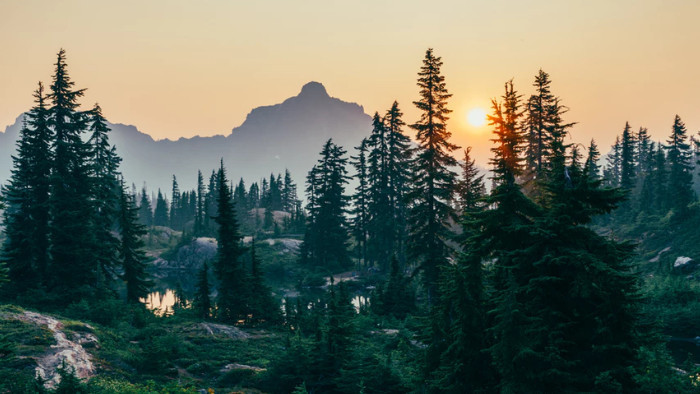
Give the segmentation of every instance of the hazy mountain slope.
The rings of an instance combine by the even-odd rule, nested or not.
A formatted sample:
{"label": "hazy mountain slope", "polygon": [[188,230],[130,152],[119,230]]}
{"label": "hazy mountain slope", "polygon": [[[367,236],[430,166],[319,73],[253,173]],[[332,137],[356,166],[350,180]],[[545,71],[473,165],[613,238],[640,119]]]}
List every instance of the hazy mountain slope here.
{"label": "hazy mountain slope", "polygon": [[[282,103],[253,109],[244,122],[227,136],[199,137],[155,141],[148,135],[141,132],[134,126],[119,124],[110,124],[112,130],[110,137],[123,160],[122,171],[127,181],[135,183],[139,188],[145,181],[150,192],[159,187],[169,193],[171,177],[175,174],[182,190],[195,188],[197,169],[201,169],[205,175],[205,183],[211,170],[219,166],[219,160],[223,158],[231,179],[235,181],[242,176],[249,184],[251,180],[289,169],[298,185],[303,185],[306,174],[316,161],[323,142],[331,138],[350,152],[371,129],[371,119],[358,104],[345,102],[329,96],[321,83],[311,82],[303,87],[299,95],[288,99]],[[5,183],[10,174],[12,155],[21,124],[21,116],[0,135],[0,182]]]}

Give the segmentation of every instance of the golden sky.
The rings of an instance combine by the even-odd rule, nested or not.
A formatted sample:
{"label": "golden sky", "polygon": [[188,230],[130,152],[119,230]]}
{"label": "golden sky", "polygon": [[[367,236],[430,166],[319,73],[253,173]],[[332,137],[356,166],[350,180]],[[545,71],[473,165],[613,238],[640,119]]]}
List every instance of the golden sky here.
{"label": "golden sky", "polygon": [[453,95],[451,128],[457,144],[474,145],[478,160],[485,163],[489,146],[487,128],[471,128],[464,119],[472,107],[489,107],[490,98],[501,94],[504,82],[513,77],[516,89],[529,96],[534,75],[540,67],[552,75],[554,92],[571,108],[566,120],[579,122],[573,133],[573,141],[586,142],[595,136],[604,152],[628,119],[634,128],[647,126],[655,139],[665,139],[677,112],[693,134],[700,128],[700,0],[586,0],[336,1],[132,0],[110,1],[86,0],[0,0],[0,131],[31,106],[36,81],[49,82],[56,53],[61,46],[67,50],[69,70],[78,87],[89,88],[82,104],[100,103],[109,121],[131,124],[158,139],[229,133],[256,106],[275,104],[298,93],[303,84],[313,80],[323,83],[332,96],[363,105],[366,112],[385,111],[396,98],[411,123],[418,116],[411,103],[417,98],[416,75],[426,48],[431,47],[443,58],[447,87]]}

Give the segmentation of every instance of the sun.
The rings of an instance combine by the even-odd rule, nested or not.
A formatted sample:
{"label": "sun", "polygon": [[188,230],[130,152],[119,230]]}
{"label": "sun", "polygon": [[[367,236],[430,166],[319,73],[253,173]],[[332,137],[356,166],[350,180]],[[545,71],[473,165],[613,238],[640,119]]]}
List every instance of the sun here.
{"label": "sun", "polygon": [[471,126],[478,127],[484,126],[486,123],[486,111],[482,108],[474,108],[468,111],[467,118],[468,122]]}

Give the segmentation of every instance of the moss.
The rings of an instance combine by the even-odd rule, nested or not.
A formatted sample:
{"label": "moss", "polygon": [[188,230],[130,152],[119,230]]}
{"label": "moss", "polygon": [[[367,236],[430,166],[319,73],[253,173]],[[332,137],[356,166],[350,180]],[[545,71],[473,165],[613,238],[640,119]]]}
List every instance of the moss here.
{"label": "moss", "polygon": [[25,322],[17,319],[0,320],[0,332],[7,336],[7,340],[15,344],[15,353],[19,356],[24,356],[33,355],[44,352],[46,348],[56,343],[53,333],[47,327]]}

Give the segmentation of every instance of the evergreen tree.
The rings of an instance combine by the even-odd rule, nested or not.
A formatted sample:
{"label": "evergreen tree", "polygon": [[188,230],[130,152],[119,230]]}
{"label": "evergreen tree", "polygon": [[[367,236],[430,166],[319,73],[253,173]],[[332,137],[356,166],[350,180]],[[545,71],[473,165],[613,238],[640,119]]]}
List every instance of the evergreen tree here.
{"label": "evergreen tree", "polygon": [[621,148],[622,150],[621,142],[619,136],[617,136],[611,152],[606,159],[607,165],[604,171],[603,177],[605,181],[606,186],[611,187],[620,187],[621,169]]}
{"label": "evergreen tree", "polygon": [[134,197],[128,194],[125,188],[122,186],[120,195],[119,214],[119,223],[121,238],[119,249],[119,259],[121,262],[123,274],[122,278],[126,283],[126,298],[127,302],[136,303],[141,299],[147,296],[152,283],[147,272],[147,257],[143,249],[144,245],[142,237],[146,233],[145,226],[138,222],[138,209],[135,205]]}
{"label": "evergreen tree", "polygon": [[256,323],[272,323],[279,322],[281,318],[279,310],[279,305],[272,296],[271,290],[265,283],[260,260],[256,253],[254,238],[251,243],[250,254],[251,261],[250,282],[250,292],[251,296],[250,303],[250,314],[253,318],[248,321]]}
{"label": "evergreen tree", "polygon": [[297,195],[296,186],[292,179],[291,174],[288,169],[285,169],[285,173],[284,182],[282,190],[282,209],[286,212],[292,213],[295,208],[297,199]]}
{"label": "evergreen tree", "polygon": [[600,157],[600,153],[596,144],[594,140],[592,139],[588,148],[588,153],[586,161],[584,167],[584,171],[589,178],[595,179],[600,177],[600,168],[598,162]]}
{"label": "evergreen tree", "polygon": [[150,201],[147,194],[146,186],[144,185],[142,189],[140,202],[139,207],[139,222],[145,226],[149,226],[153,225],[153,212]]}
{"label": "evergreen tree", "polygon": [[196,209],[194,225],[194,236],[202,236],[204,233],[204,225],[205,203],[205,194],[204,183],[202,174],[200,170],[198,170],[197,184],[196,199]]}
{"label": "evergreen tree", "polygon": [[352,198],[353,204],[352,231],[357,244],[358,260],[360,265],[366,265],[367,261],[367,246],[369,215],[369,205],[370,196],[367,160],[367,149],[368,141],[365,137],[361,142],[360,146],[356,147],[357,152],[357,156],[351,157],[351,163],[355,169],[358,184],[355,193]]}
{"label": "evergreen tree", "polygon": [[407,216],[406,195],[408,191],[410,182],[410,164],[412,153],[410,138],[404,134],[402,129],[405,123],[402,119],[403,115],[399,108],[398,104],[395,100],[385,116],[385,121],[387,132],[388,153],[386,169],[388,176],[389,201],[392,212],[391,216],[393,225],[391,229],[395,234],[393,237],[394,241],[393,250],[400,264],[404,264],[407,233]]}
{"label": "evergreen tree", "polygon": [[620,143],[620,165],[619,163],[620,171],[620,187],[624,190],[630,191],[635,185],[636,164],[635,161],[636,143],[629,124],[627,122],[623,131]]}
{"label": "evergreen tree", "polygon": [[242,237],[239,232],[237,217],[230,189],[224,185],[228,185],[223,159],[217,176],[218,192],[217,200],[218,214],[214,219],[218,226],[217,237],[218,245],[214,271],[219,281],[217,305],[217,317],[223,321],[233,323],[246,318],[247,284],[248,278],[241,259],[245,251],[241,243]]}
{"label": "evergreen tree", "polygon": [[51,249],[52,262],[51,277],[54,289],[64,295],[63,300],[68,302],[80,297],[92,295],[97,284],[98,265],[92,256],[96,249],[95,218],[90,177],[91,169],[89,165],[90,151],[88,144],[82,140],[82,135],[86,128],[86,117],[83,113],[77,112],[78,100],[84,93],[84,89],[74,90],[73,83],[68,76],[64,50],[59,50],[49,96],[53,105],[48,111],[48,125],[53,129],[54,135],[53,144],[54,158],[51,179],[50,205]]}
{"label": "evergreen tree", "polygon": [[496,369],[500,373],[503,382],[501,388],[502,392],[518,392],[517,381],[523,379],[519,367],[512,363],[528,342],[527,334],[520,327],[528,321],[521,311],[523,300],[518,288],[519,273],[528,269],[519,258],[518,251],[526,250],[530,244],[531,230],[535,216],[539,213],[536,205],[524,195],[516,181],[523,173],[523,151],[526,140],[523,131],[519,126],[522,113],[520,109],[521,97],[514,89],[512,82],[506,82],[502,103],[493,99],[493,115],[489,115],[489,120],[494,129],[496,147],[492,147],[493,185],[492,192],[485,200],[485,204],[492,208],[475,214],[475,224],[471,227],[481,229],[470,240],[467,251],[471,258],[483,260],[493,259],[493,297],[489,312],[492,322],[490,326],[491,336],[498,339],[489,349]]}
{"label": "evergreen tree", "polygon": [[635,160],[637,164],[637,173],[641,178],[642,180],[648,175],[651,161],[652,161],[653,149],[651,140],[647,129],[641,126],[636,136],[636,141],[637,147]]}
{"label": "evergreen tree", "polygon": [[194,307],[199,317],[206,320],[210,317],[211,307],[210,288],[208,278],[208,267],[207,262],[204,262],[198,274],[198,279],[196,288],[196,292],[194,300]]}
{"label": "evergreen tree", "polygon": [[153,224],[156,226],[167,226],[169,221],[168,210],[168,205],[159,188],[157,195],[156,205],[153,217]]}
{"label": "evergreen tree", "polygon": [[178,183],[175,175],[173,175],[172,182],[172,186],[170,206],[169,215],[170,213],[169,221],[169,225],[172,229],[176,230],[180,230],[182,228],[181,211],[181,196]]}
{"label": "evergreen tree", "polygon": [[344,156],[346,152],[343,148],[335,145],[330,138],[324,145],[317,165],[311,170],[307,179],[307,196],[308,200],[307,209],[309,213],[307,229],[301,249],[301,259],[303,263],[316,267],[322,267],[332,269],[347,267],[350,261],[347,248],[348,225],[345,215],[348,210],[349,197],[345,193],[345,186],[348,181],[346,166],[348,159]]}
{"label": "evergreen tree", "polygon": [[98,275],[100,282],[111,281],[115,276],[114,270],[118,265],[116,249],[119,242],[112,232],[117,220],[117,211],[119,207],[119,197],[121,193],[121,187],[118,179],[119,173],[118,167],[121,160],[116,153],[116,148],[109,143],[108,134],[110,130],[103,115],[99,105],[95,104],[94,108],[88,114],[89,129],[91,136],[89,140],[90,148],[90,162],[92,169],[93,200],[95,212],[95,230],[96,249],[94,253],[94,257],[100,268]]}
{"label": "evergreen tree", "polygon": [[689,204],[693,199],[692,181],[691,150],[688,140],[686,128],[680,117],[676,115],[674,121],[672,132],[667,142],[667,160],[669,168],[668,183],[668,201],[671,208],[678,212],[684,212]]}
{"label": "evergreen tree", "polygon": [[476,165],[475,160],[471,158],[471,147],[468,147],[464,152],[464,161],[461,165],[462,169],[462,178],[457,182],[456,192],[459,199],[459,204],[460,212],[466,213],[473,212],[479,208],[485,193],[485,186],[483,180],[484,175],[479,175],[479,171]]}
{"label": "evergreen tree", "polygon": [[367,248],[371,262],[378,262],[380,267],[384,272],[388,271],[389,261],[394,249],[394,240],[395,230],[393,212],[390,199],[388,163],[389,159],[388,131],[383,118],[376,112],[373,119],[373,130],[368,142],[370,148],[368,158],[369,197],[368,202],[369,220],[367,226],[368,233]]}
{"label": "evergreen tree", "polygon": [[52,164],[52,155],[51,146],[52,132],[48,125],[48,111],[43,90],[43,86],[41,82],[34,93],[35,105],[27,114],[17,142],[16,155],[12,157],[13,167],[8,185],[3,190],[4,198],[3,217],[6,237],[0,257],[0,264],[7,264],[8,274],[16,291],[39,285],[45,284],[47,271],[50,261],[49,246],[50,248],[49,203],[50,177]]}
{"label": "evergreen tree", "polygon": [[551,109],[556,99],[551,92],[550,87],[551,82],[549,74],[540,69],[533,84],[537,92],[528,99],[525,123],[527,138],[526,161],[525,165],[527,170],[531,177],[540,178],[548,156],[547,148],[551,137]]}
{"label": "evergreen tree", "polygon": [[394,256],[391,261],[390,267],[390,274],[388,279],[372,298],[372,310],[379,315],[390,315],[402,320],[410,313],[415,312],[415,296],[410,286],[410,280],[400,271],[398,259]]}
{"label": "evergreen tree", "polygon": [[205,207],[204,223],[204,227],[210,232],[212,231],[212,227],[211,218],[215,217],[217,214],[216,197],[217,199],[218,194],[216,182],[216,174],[213,170],[209,180],[207,191],[207,195]]}
{"label": "evergreen tree", "polygon": [[423,273],[425,286],[428,292],[428,303],[432,305],[436,298],[439,267],[446,264],[449,250],[446,240],[450,237],[447,222],[453,215],[451,204],[456,178],[450,167],[454,167],[457,163],[450,153],[459,147],[448,141],[451,135],[446,126],[450,111],[447,107],[447,100],[451,96],[447,91],[444,79],[440,72],[442,64],[441,58],[433,55],[433,50],[428,48],[419,74],[418,83],[421,99],[413,103],[421,112],[420,121],[410,126],[417,132],[416,139],[419,145],[416,158],[412,167],[412,189],[408,197],[412,202],[412,208],[409,217],[410,232],[408,242],[410,258]]}
{"label": "evergreen tree", "polygon": [[650,177],[651,179],[653,198],[654,202],[652,206],[657,212],[664,213],[669,209],[669,198],[668,187],[669,183],[668,174],[666,153],[662,144],[658,143],[654,158],[654,170]]}

